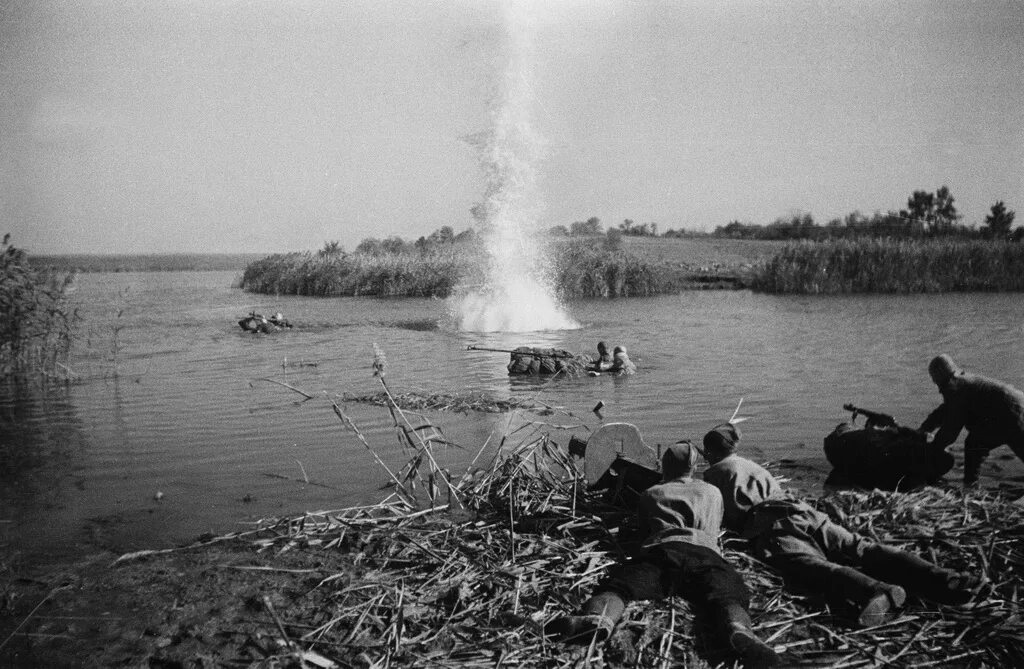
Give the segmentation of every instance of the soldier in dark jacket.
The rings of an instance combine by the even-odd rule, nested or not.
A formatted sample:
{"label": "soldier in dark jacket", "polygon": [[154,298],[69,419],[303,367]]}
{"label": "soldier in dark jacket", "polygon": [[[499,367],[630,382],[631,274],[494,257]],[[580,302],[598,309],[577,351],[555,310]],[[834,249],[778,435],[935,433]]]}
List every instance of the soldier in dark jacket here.
{"label": "soldier in dark jacket", "polygon": [[712,624],[746,667],[770,667],[779,665],[780,659],[773,649],[760,640],[753,631],[748,610],[750,594],[740,575],[721,555],[718,543],[723,511],[722,496],[715,487],[691,477],[699,454],[689,442],[680,442],[668,448],[662,458],[663,483],[651,487],[642,494],[638,515],[644,538],[641,550],[634,558],[614,568],[582,608],[581,614],[556,618],[545,627],[545,633],[576,641],[605,640],[621,617],[628,602],[634,600],[654,600],[678,594],[704,607]]}
{"label": "soldier in dark jacket", "polygon": [[943,398],[943,403],[927,417],[920,427],[920,431],[928,433],[938,430],[930,445],[936,449],[944,449],[955,441],[962,430],[966,428],[963,483],[966,487],[977,484],[981,466],[990,451],[1002,445],[1008,445],[1018,457],[1024,460],[1024,392],[1004,382],[965,372],[946,354],[935,357],[929,364],[929,374]]}
{"label": "soldier in dark jacket", "polygon": [[759,465],[736,454],[741,435],[733,424],[717,425],[703,440],[705,457],[711,465],[703,472],[703,478],[721,491],[723,496],[725,526],[750,540],[755,556],[779,570],[788,581],[822,593],[832,604],[855,606],[858,624],[870,627],[891,619],[905,603],[907,591],[940,603],[965,604],[983,583],[983,579],[936,566],[912,553],[881,544],[849,531],[806,503],[786,494],[772,474]]}

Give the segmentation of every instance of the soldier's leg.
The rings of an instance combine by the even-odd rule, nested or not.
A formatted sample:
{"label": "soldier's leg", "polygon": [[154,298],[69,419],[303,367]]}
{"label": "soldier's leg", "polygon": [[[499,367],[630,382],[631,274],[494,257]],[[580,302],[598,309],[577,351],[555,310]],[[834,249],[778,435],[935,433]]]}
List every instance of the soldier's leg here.
{"label": "soldier's leg", "polygon": [[940,567],[912,553],[880,544],[872,544],[864,549],[861,563],[861,567],[865,573],[877,579],[902,586],[914,594],[940,603],[953,604],[964,604],[985,584],[985,578]]}
{"label": "soldier's leg", "polygon": [[661,599],[669,593],[671,582],[664,563],[657,555],[649,554],[613,567],[607,578],[602,582],[576,615],[556,617],[544,626],[544,633],[570,642],[589,643],[593,640],[600,642],[610,637],[615,625],[620,620],[628,601],[640,599]]}
{"label": "soldier's leg", "polygon": [[774,667],[780,665],[781,659],[775,651],[761,640],[753,630],[749,610],[750,593],[741,576],[722,556],[708,548],[688,545],[681,550],[682,556],[675,571],[678,590],[696,605],[704,607],[715,631],[736,655],[744,667]]}
{"label": "soldier's leg", "polygon": [[1018,439],[1010,441],[1008,445],[1017,457],[1023,461],[1024,461],[1024,435],[1021,435]]}
{"label": "soldier's leg", "polygon": [[981,467],[989,452],[998,445],[989,443],[978,439],[970,434],[965,438],[964,463],[964,470],[963,483],[964,487],[972,487],[978,484]]}
{"label": "soldier's leg", "polygon": [[858,611],[857,620],[861,625],[868,626],[879,624],[893,617],[906,601],[906,592],[902,587],[872,577],[858,570],[865,549],[871,542],[830,521],[824,514],[814,511],[812,531],[801,537],[794,536],[782,538],[777,544],[779,549],[770,564],[779,568],[788,579],[823,594],[833,604],[852,605]]}

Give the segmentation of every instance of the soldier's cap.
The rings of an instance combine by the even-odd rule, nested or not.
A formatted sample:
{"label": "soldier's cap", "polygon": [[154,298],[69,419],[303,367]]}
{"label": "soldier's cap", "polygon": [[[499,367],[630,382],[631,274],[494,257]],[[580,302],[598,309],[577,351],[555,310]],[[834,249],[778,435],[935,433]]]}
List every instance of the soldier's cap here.
{"label": "soldier's cap", "polygon": [[662,471],[664,479],[673,479],[693,472],[698,461],[699,453],[689,440],[684,439],[673,444],[666,449],[662,456]]}
{"label": "soldier's cap", "polygon": [[948,354],[941,354],[932,359],[929,364],[928,370],[933,382],[939,385],[943,385],[954,376],[963,372]]}
{"label": "soldier's cap", "polygon": [[703,445],[706,451],[719,455],[727,455],[736,452],[741,436],[740,432],[736,426],[727,422],[716,426],[705,435],[703,439]]}

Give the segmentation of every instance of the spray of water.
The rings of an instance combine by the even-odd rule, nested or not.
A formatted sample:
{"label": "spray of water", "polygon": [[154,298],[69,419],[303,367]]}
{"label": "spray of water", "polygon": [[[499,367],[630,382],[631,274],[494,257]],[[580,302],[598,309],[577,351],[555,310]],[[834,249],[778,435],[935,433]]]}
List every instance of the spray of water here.
{"label": "spray of water", "polygon": [[541,156],[542,141],[533,131],[530,121],[534,97],[531,77],[533,70],[532,44],[533,30],[529,8],[525,3],[510,2],[505,5],[509,57],[499,96],[492,110],[491,130],[474,138],[486,176],[484,200],[475,210],[486,249],[486,268],[482,285],[461,288],[453,299],[452,312],[460,330],[482,332],[519,332],[579,328],[554,297],[548,261],[541,245],[540,215],[542,208],[537,186],[537,169]]}

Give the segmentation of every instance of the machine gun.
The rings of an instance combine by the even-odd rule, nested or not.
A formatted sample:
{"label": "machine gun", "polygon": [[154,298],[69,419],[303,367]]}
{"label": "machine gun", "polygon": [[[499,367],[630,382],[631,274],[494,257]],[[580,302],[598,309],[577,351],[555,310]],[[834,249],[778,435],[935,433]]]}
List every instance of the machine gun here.
{"label": "machine gun", "polygon": [[843,404],[843,409],[852,412],[852,421],[856,421],[857,417],[861,415],[866,418],[866,427],[883,428],[889,427],[896,428],[900,427],[895,418],[891,415],[861,408],[849,403]]}
{"label": "machine gun", "polygon": [[[826,483],[905,490],[937,481],[953,467],[954,457],[944,450],[931,448],[926,434],[916,429],[900,425],[892,415],[868,410],[847,403],[842,407],[853,414],[851,422],[838,425],[824,440],[824,451],[827,459],[834,469]],[[856,427],[852,424],[860,414],[867,418],[864,427]]]}
{"label": "machine gun", "polygon": [[482,347],[472,345],[468,345],[467,350],[505,353],[520,356],[527,356],[541,358],[574,358],[574,355],[566,351],[551,349],[549,353],[541,353],[527,347],[523,347],[519,350],[502,349]]}

